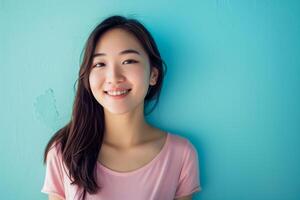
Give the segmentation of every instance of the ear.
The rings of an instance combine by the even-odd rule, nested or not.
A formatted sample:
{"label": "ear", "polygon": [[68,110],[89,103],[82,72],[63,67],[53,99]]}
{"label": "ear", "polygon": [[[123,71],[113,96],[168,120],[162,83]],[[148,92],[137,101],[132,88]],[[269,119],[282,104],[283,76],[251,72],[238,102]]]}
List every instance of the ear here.
{"label": "ear", "polygon": [[150,80],[150,85],[152,86],[156,84],[158,78],[159,72],[157,68],[156,67],[152,67],[151,71]]}

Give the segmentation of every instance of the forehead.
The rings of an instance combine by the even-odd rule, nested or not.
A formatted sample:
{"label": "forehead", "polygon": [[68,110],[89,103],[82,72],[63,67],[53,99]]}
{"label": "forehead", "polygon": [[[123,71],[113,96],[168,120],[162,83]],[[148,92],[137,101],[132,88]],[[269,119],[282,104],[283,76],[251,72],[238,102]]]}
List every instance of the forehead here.
{"label": "forehead", "polygon": [[139,40],[131,33],[127,31],[120,28],[115,28],[110,30],[109,30],[102,35],[98,40],[96,45],[95,52],[96,53],[114,54],[116,55],[120,52],[126,49],[134,49],[138,51],[143,55],[147,55],[143,48]]}

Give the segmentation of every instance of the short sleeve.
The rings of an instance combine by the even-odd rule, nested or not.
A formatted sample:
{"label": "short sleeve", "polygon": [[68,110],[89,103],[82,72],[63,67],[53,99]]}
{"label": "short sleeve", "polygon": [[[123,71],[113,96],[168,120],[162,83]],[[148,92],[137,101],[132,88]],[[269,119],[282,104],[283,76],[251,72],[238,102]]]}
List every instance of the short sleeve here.
{"label": "short sleeve", "polygon": [[200,185],[200,180],[199,175],[200,175],[199,171],[198,156],[197,151],[193,145],[187,140],[183,156],[183,162],[178,184],[177,189],[175,194],[175,198],[177,198],[190,195],[195,192],[201,191],[202,189]]}
{"label": "short sleeve", "polygon": [[59,155],[56,146],[52,146],[48,152],[46,163],[46,170],[44,182],[41,192],[48,194],[56,195],[57,196],[62,199],[65,199],[65,194],[64,187],[62,165],[62,160],[60,154]]}

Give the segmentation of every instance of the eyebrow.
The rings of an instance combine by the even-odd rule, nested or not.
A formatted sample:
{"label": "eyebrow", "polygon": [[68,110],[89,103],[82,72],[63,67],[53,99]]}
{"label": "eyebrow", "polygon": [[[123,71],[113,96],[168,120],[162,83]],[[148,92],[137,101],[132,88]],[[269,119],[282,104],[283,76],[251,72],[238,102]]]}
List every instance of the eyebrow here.
{"label": "eyebrow", "polygon": [[[140,55],[141,54],[137,51],[132,49],[127,49],[122,51],[118,54],[121,55],[132,53]],[[93,54],[93,58],[99,56],[104,56],[107,54],[103,53],[95,53],[97,54]]]}

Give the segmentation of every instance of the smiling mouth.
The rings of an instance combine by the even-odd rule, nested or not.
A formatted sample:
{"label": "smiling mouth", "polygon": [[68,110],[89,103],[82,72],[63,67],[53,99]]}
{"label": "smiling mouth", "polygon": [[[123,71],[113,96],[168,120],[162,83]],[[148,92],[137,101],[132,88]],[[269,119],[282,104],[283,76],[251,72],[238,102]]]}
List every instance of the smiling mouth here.
{"label": "smiling mouth", "polygon": [[132,90],[130,89],[126,90],[120,91],[113,91],[107,92],[109,91],[104,91],[104,93],[110,96],[117,96],[115,97],[120,96],[125,96]]}

